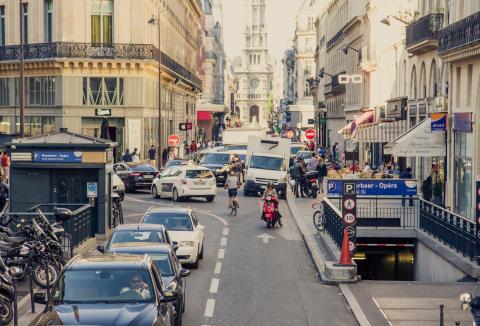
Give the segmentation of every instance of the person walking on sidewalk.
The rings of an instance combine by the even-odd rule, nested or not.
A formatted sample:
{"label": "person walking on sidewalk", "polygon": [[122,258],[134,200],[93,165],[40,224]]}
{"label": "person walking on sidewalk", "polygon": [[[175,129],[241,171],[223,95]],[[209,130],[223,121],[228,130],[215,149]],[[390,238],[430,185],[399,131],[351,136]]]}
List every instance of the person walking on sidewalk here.
{"label": "person walking on sidewalk", "polygon": [[[406,167],[408,168],[403,172],[400,174],[400,178],[403,179],[412,179],[412,170],[410,167]],[[414,206],[413,198],[410,194],[409,199],[409,206]],[[402,206],[405,206],[405,196],[402,196]]]}
{"label": "person walking on sidewalk", "polygon": [[156,150],[154,145],[151,145],[151,146],[148,152],[150,163],[153,166],[155,166],[156,154]]}
{"label": "person walking on sidewalk", "polygon": [[294,193],[296,197],[297,198],[298,198],[300,194],[303,199],[305,196],[303,191],[302,182],[303,175],[305,174],[305,170],[304,170],[302,162],[300,160],[295,164],[294,164],[290,172],[291,179],[292,178],[295,182]]}
{"label": "person walking on sidewalk", "polygon": [[9,173],[10,163],[10,159],[6,151],[3,151],[3,154],[1,158],[1,168],[3,172],[3,176],[5,180],[5,182],[9,183]]}

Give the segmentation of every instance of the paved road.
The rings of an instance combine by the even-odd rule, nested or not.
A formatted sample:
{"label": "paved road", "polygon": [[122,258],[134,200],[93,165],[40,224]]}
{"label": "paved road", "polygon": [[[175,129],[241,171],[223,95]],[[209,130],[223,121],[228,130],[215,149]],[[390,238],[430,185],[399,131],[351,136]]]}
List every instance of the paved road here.
{"label": "paved road", "polygon": [[[200,222],[206,227],[205,248],[205,258],[201,261],[199,269],[193,271],[187,282],[187,300],[184,325],[312,325],[357,325],[337,287],[322,285],[319,281],[305,247],[299,231],[284,202],[281,203],[281,211],[284,216],[285,228],[269,230],[259,221],[260,203],[258,198],[240,197],[241,206],[238,217],[231,217],[226,208],[227,199],[223,190],[219,189],[220,193],[213,203],[207,203],[201,199],[188,200],[177,205],[194,207],[199,213]],[[155,200],[147,193],[128,194],[124,204],[125,222],[138,222],[149,207],[173,204],[167,200]]]}

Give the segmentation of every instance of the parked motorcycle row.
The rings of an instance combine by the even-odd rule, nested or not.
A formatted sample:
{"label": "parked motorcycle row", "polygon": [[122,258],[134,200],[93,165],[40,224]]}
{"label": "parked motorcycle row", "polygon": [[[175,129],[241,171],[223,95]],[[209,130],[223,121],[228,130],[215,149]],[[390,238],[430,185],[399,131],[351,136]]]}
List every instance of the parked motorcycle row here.
{"label": "parked motorcycle row", "polygon": [[[44,289],[53,285],[56,281],[65,261],[61,244],[61,235],[65,232],[61,224],[71,218],[72,213],[69,209],[58,208],[54,210],[55,222],[51,224],[41,210],[37,209],[30,222],[22,218],[4,215],[0,216],[0,324],[8,324],[13,319],[13,305],[14,299],[13,281],[25,280],[29,274],[36,285]],[[13,224],[17,231],[10,229]]]}

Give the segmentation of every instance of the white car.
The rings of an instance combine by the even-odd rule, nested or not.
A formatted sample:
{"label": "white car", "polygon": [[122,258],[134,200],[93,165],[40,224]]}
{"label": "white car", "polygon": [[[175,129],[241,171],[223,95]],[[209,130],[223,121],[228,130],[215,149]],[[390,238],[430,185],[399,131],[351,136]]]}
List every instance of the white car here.
{"label": "white car", "polygon": [[199,166],[193,166],[187,165],[185,166],[172,166],[161,173],[158,177],[153,180],[151,191],[153,197],[158,198],[167,197],[176,202],[184,198],[197,197],[204,197],[209,202],[213,201],[217,193],[216,179],[211,171],[207,168]]}
{"label": "white car", "polygon": [[160,207],[158,208],[151,208],[144,216],[141,222],[143,224],[161,224],[165,226],[174,245],[179,245],[176,253],[177,257],[181,263],[190,264],[196,269],[199,264],[199,260],[203,259],[204,253],[204,226],[200,224],[197,217],[191,208],[171,207]]}

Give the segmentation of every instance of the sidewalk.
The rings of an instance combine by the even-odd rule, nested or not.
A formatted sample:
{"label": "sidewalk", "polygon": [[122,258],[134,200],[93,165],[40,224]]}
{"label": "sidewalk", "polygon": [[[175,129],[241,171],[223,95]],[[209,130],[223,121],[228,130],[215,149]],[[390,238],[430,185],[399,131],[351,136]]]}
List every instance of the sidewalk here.
{"label": "sidewalk", "polygon": [[[472,325],[472,319],[469,312],[461,310],[459,298],[461,293],[474,291],[475,283],[467,283],[433,284],[420,282],[370,281],[365,280],[355,284],[339,284],[340,289],[345,297],[360,325],[372,326],[383,325],[408,326],[439,325],[439,304],[445,304],[445,325],[454,325],[454,321],[461,321],[461,325]],[[312,217],[313,213],[312,204],[321,201],[320,197],[314,200],[310,198],[295,198],[293,194],[289,193],[288,204],[297,223],[316,267],[323,279],[323,264],[325,260],[338,260],[339,251],[327,233],[320,233],[314,227]]]}

